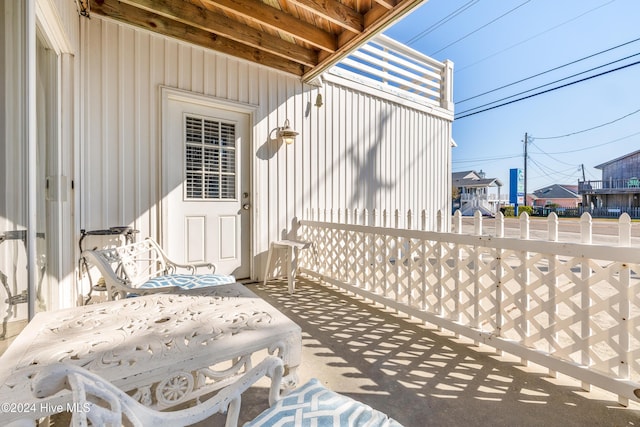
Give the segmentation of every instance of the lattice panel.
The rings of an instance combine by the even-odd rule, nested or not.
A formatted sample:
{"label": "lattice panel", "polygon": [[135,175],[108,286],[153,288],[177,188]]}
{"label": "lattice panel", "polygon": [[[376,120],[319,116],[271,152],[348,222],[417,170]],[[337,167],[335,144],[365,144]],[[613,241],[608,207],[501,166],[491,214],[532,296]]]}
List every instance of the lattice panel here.
{"label": "lattice panel", "polygon": [[[601,261],[560,253],[528,252],[525,242],[517,250],[512,240],[505,239],[505,247],[497,245],[495,238],[490,246],[484,246],[473,236],[437,234],[441,240],[431,238],[425,232],[323,223],[303,226],[305,238],[316,243],[318,250],[318,269],[334,279],[359,287],[386,298],[466,326],[472,331],[480,330],[519,343],[524,347],[546,353],[552,358],[579,364],[606,376],[640,381],[640,268],[637,262],[608,261],[604,250]],[[305,266],[313,269],[307,255]],[[630,260],[635,259],[634,251],[629,251]],[[559,248],[550,243],[550,248]]]}

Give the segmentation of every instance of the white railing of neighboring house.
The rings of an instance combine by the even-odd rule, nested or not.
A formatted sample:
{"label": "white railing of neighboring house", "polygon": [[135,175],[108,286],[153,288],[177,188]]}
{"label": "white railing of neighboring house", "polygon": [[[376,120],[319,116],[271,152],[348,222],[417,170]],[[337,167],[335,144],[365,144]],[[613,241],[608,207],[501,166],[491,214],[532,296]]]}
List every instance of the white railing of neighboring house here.
{"label": "white railing of neighboring house", "polygon": [[480,200],[488,200],[488,195],[486,194],[476,194],[464,193],[460,195],[460,199],[463,201]]}
{"label": "white railing of neighboring house", "polygon": [[[549,240],[529,240],[529,218],[524,214],[520,217],[521,239],[503,237],[504,217],[498,213],[495,236],[482,235],[482,217],[475,215],[474,235],[419,230],[422,221],[413,221],[414,215],[409,215],[404,229],[394,227],[401,222],[395,219],[392,226],[371,225],[372,215],[365,211],[330,215],[311,212],[307,220],[300,221],[299,237],[314,243],[316,249],[302,255],[301,264],[304,273],[442,328],[548,368],[551,375],[559,372],[580,380],[587,391],[592,384],[615,393],[623,406],[640,398],[640,252],[630,248],[631,220],[624,214],[619,221],[619,244],[615,246],[591,245],[591,216],[583,214],[580,243],[558,242],[558,218],[553,212],[548,218]],[[461,215],[454,215],[453,230],[461,230]]]}
{"label": "white railing of neighboring house", "polygon": [[489,193],[488,196],[488,200],[494,202],[501,202],[508,203],[509,201],[509,196],[504,194],[500,194],[500,195],[493,193]]}
{"label": "white railing of neighboring house", "polygon": [[330,73],[373,87],[422,104],[435,105],[449,111],[453,111],[453,65],[451,61],[440,62],[408,47],[384,35],[378,35],[332,68]]}

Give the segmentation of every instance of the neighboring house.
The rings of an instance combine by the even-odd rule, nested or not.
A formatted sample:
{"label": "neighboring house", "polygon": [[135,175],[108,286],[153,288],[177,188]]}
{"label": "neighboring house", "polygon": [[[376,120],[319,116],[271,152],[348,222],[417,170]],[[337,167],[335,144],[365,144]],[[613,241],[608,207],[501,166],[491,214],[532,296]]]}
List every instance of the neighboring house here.
{"label": "neighboring house", "polygon": [[[300,10],[296,2],[239,2],[206,2],[206,9],[184,2],[144,1],[28,0],[1,2],[2,109],[0,113],[2,178],[0,182],[0,271],[13,295],[28,295],[29,303],[1,309],[14,319],[24,319],[38,307],[47,310],[77,305],[88,288],[78,272],[80,230],[98,230],[127,225],[139,230],[136,238],[153,237],[178,261],[209,261],[218,264],[219,271],[254,280],[262,276],[269,242],[289,235],[297,220],[312,210],[365,209],[426,211],[427,230],[435,230],[438,210],[451,210],[452,64],[435,61],[376,33],[423,1],[365,2],[345,1],[329,2],[351,18],[336,19],[335,10],[321,2]],[[285,144],[282,131],[288,126],[299,134],[293,144]],[[366,77],[358,70],[368,60]]]}
{"label": "neighboring house", "polygon": [[[503,183],[497,178],[486,178],[486,174],[482,170],[478,172],[472,170],[452,173],[452,186],[457,192],[457,196],[452,203],[452,211],[460,210],[462,215],[471,216],[478,210],[484,215],[494,215],[499,208],[498,203],[491,203],[491,201],[501,201],[501,196],[500,191]],[[497,197],[492,197],[488,189],[492,187],[498,187]]]}
{"label": "neighboring house", "polygon": [[640,206],[640,150],[638,150],[594,167],[602,171],[602,180],[579,181],[579,191],[585,209],[602,209],[616,213],[637,210]]}
{"label": "neighboring house", "polygon": [[528,196],[529,200],[529,205],[535,207],[550,207],[571,208],[575,208],[579,206],[582,200],[578,193],[578,185],[568,185],[554,184],[549,186],[536,190],[532,194]]}

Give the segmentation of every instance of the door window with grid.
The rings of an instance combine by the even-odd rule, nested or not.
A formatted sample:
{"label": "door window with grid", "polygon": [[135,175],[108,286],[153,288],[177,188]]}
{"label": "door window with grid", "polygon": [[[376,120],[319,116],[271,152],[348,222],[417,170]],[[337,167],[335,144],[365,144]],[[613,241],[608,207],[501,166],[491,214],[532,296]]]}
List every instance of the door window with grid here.
{"label": "door window with grid", "polygon": [[236,125],[232,123],[226,123],[218,120],[186,115],[185,120],[185,200],[223,200],[236,199],[236,183],[237,179],[236,154]]}

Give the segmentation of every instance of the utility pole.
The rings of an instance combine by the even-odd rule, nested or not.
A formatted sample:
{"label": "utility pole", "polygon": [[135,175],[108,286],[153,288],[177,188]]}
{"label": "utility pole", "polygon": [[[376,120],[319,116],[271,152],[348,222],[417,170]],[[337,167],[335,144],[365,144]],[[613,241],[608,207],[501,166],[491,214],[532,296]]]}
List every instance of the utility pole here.
{"label": "utility pole", "polygon": [[584,183],[586,180],[585,175],[584,164],[581,164],[582,174],[582,178]]}
{"label": "utility pole", "polygon": [[524,197],[523,206],[527,206],[527,173],[528,153],[527,149],[528,141],[528,133],[525,133],[524,142]]}

